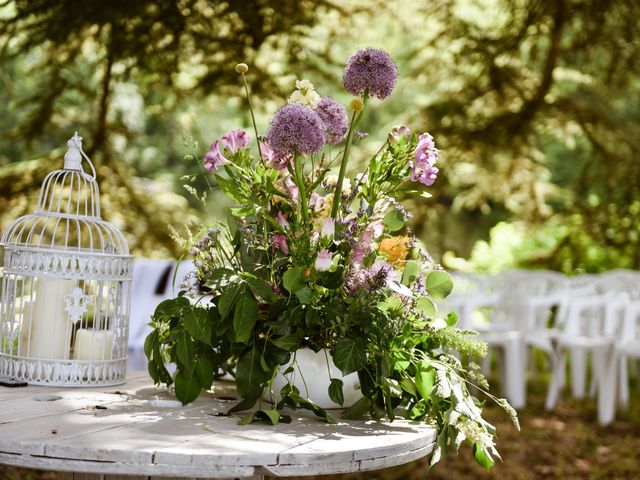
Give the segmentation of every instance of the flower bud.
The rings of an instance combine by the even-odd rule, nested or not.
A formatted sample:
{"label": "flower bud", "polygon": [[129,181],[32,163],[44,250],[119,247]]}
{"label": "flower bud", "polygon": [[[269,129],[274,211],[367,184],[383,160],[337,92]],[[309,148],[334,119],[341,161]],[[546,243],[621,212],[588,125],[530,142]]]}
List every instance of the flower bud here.
{"label": "flower bud", "polygon": [[247,64],[243,63],[240,63],[236,65],[235,69],[236,73],[241,74],[243,74],[247,72],[248,71],[248,67]]}
{"label": "flower bud", "polygon": [[355,99],[351,100],[350,105],[351,109],[357,112],[359,112],[363,110],[364,109],[364,105],[363,101],[359,98],[353,98]]}

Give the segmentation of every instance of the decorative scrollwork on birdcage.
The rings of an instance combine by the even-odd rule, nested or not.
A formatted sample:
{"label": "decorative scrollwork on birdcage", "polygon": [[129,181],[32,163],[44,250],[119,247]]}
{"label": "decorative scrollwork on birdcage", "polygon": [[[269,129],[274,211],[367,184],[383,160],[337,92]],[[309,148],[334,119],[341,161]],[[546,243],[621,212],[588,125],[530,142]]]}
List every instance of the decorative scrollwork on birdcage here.
{"label": "decorative scrollwork on birdcage", "polygon": [[[35,212],[17,219],[2,233],[0,244],[5,250],[0,307],[0,376],[34,384],[65,386],[116,385],[125,381],[132,266],[133,262],[125,238],[117,228],[101,219],[99,191],[93,166],[82,150],[82,139],[76,133],[67,143],[63,169],[53,171],[44,178]],[[82,168],[83,157],[93,172],[88,175]]]}

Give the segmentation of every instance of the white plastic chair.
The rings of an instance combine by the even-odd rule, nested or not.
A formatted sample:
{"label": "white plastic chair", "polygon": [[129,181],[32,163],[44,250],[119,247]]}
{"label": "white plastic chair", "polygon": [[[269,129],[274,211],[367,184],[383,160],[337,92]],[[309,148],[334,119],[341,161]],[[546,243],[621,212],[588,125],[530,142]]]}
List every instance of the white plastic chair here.
{"label": "white plastic chair", "polygon": [[[177,267],[176,274],[176,262],[169,260],[136,259],[134,263],[129,330],[128,357],[128,370],[147,370],[147,361],[144,351],[144,342],[151,329],[149,323],[157,305],[164,300],[177,294],[183,279],[194,267],[190,261],[182,261]],[[173,281],[175,273],[175,284]]]}
{"label": "white plastic chair", "polygon": [[629,357],[640,360],[640,301],[628,301],[624,309],[624,316],[617,340],[614,345],[606,364],[606,372],[598,389],[598,420],[601,425],[609,425],[615,417],[616,403],[624,408],[628,407],[629,401],[629,382],[627,365]]}
{"label": "white plastic chair", "polygon": [[580,398],[584,396],[586,381],[586,359],[590,353],[592,360],[592,386],[591,393],[595,395],[595,387],[601,385],[605,377],[608,359],[615,340],[615,333],[619,327],[620,314],[626,302],[627,296],[616,292],[607,292],[599,294],[572,295],[564,300],[560,313],[564,318],[562,331],[555,339],[552,373],[545,404],[547,410],[553,409],[565,384],[567,355],[571,353],[571,376],[573,397]]}
{"label": "white plastic chair", "polygon": [[[523,408],[526,403],[526,380],[527,352],[529,347],[542,348],[549,355],[553,354],[551,343],[552,331],[547,326],[551,313],[551,309],[560,303],[565,289],[566,279],[561,273],[546,271],[515,270],[502,273],[490,281],[489,288],[494,294],[493,311],[489,314],[489,324],[475,326],[481,333],[481,338],[487,342],[490,348],[499,351],[498,364],[506,396],[515,408]],[[489,365],[485,362],[485,371]]]}

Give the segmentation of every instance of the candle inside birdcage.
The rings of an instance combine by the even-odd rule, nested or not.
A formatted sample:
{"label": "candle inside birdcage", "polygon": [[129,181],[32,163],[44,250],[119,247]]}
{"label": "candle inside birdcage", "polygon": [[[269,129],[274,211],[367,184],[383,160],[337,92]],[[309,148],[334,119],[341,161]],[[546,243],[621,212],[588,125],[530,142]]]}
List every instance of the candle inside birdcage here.
{"label": "candle inside birdcage", "polygon": [[[55,385],[102,385],[123,383],[126,372],[126,354],[132,261],[125,239],[119,229],[101,219],[98,188],[93,166],[82,150],[81,138],[76,135],[69,141],[63,169],[53,171],[44,178],[35,213],[17,219],[4,232],[0,241],[5,253],[0,308],[0,376],[36,384]],[[92,174],[87,174],[82,167],[83,156],[91,168]]]}

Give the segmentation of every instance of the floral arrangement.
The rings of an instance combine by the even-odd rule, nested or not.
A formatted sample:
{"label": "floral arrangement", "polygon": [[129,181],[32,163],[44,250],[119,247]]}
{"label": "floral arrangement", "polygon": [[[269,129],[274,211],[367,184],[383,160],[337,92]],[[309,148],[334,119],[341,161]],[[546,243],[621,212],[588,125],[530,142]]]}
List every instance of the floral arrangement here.
{"label": "floral arrangement", "polygon": [[[432,465],[450,448],[469,441],[478,462],[489,468],[498,454],[494,444],[495,428],[482,418],[481,403],[468,392],[470,383],[499,403],[518,424],[515,413],[505,400],[490,396],[486,382],[472,361],[464,366],[460,358],[476,358],[486,354],[486,346],[455,327],[456,313],[440,314],[436,306],[453,288],[451,277],[432,260],[406,224],[411,215],[399,201],[410,195],[431,196],[423,190],[437,180],[439,151],[430,133],[414,134],[405,126],[395,126],[363,172],[350,179],[346,175],[351,148],[366,136],[357,130],[371,98],[384,99],[392,93],[397,79],[397,67],[385,51],[367,48],[348,58],[343,77],[344,88],[355,97],[348,108],[332,98],[322,97],[308,80],[299,80],[287,103],[272,116],[267,135],[260,136],[254,123],[257,156],[251,153],[249,132],[237,129],[216,140],[204,157],[204,173],[233,203],[225,223],[215,221],[189,242],[196,269],[197,293],[190,289],[158,305],[145,346],[150,375],[156,383],[174,384],[177,397],[186,404],[210,387],[215,376],[231,372],[242,400],[229,413],[247,412],[240,422],[265,421],[273,424],[286,420],[285,408],[304,408],[331,423],[334,418],[290,378],[297,368],[297,353],[304,348],[325,353],[329,396],[334,403],[345,406],[342,418],[372,417],[394,419],[396,415],[432,424],[438,432]],[[361,397],[353,405],[344,405],[343,378],[330,372],[331,361],[345,375],[357,373]],[[246,78],[247,66],[241,63],[235,69],[242,77],[251,108]],[[276,391],[274,381],[279,374],[285,377],[284,385]],[[169,362],[177,366],[173,377],[166,368]],[[187,187],[205,202],[207,196]]]}

